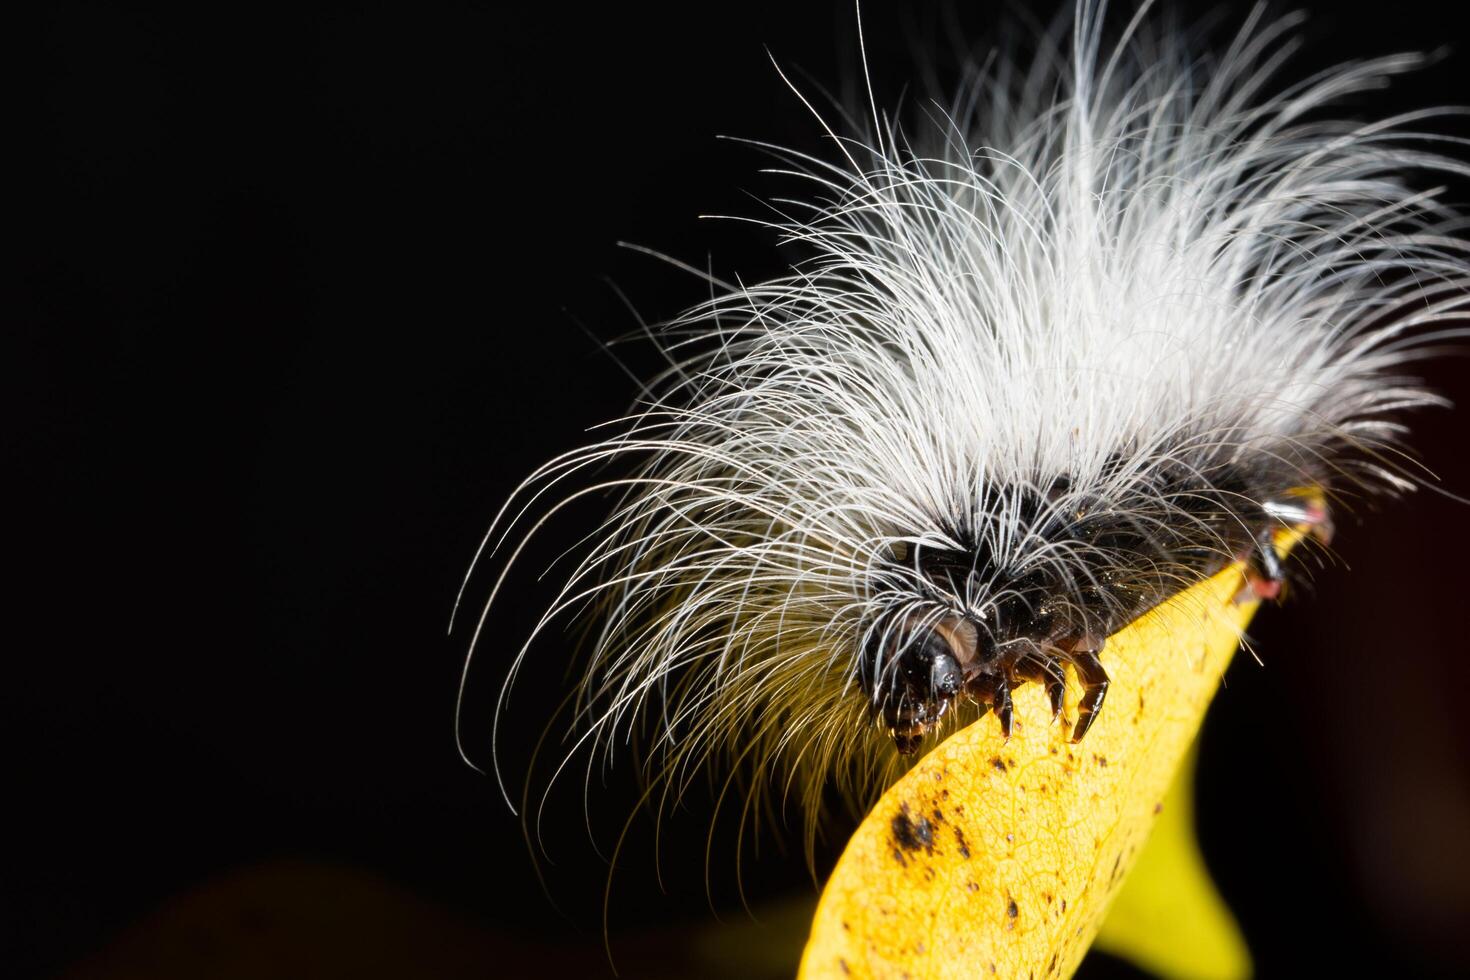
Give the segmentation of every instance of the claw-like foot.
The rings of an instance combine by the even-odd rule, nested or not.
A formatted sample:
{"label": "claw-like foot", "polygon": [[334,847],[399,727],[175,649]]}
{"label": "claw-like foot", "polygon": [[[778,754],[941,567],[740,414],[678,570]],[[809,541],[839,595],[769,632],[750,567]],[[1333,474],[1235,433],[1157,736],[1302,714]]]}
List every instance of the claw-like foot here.
{"label": "claw-like foot", "polygon": [[1053,721],[1059,717],[1062,711],[1065,692],[1065,671],[1061,660],[1053,655],[1034,654],[1017,665],[1016,672],[1018,678],[1039,683],[1045,688],[1051,708]]}
{"label": "claw-like foot", "polygon": [[1109,678],[1097,655],[1101,651],[1102,641],[1096,641],[1096,645],[1091,647],[1080,645],[1074,648],[1070,659],[1077,672],[1083,688],[1082,696],[1078,706],[1078,717],[1073,730],[1071,741],[1077,743],[1086,735],[1102,705],[1110,682]]}
{"label": "claw-like foot", "polygon": [[970,693],[975,699],[988,707],[996,716],[1000,723],[1002,734],[1007,740],[1011,737],[1013,729],[1014,713],[1010,689],[1010,681],[1003,675],[998,673],[981,675],[971,682]]}
{"label": "claw-like foot", "polygon": [[1263,509],[1270,522],[1255,535],[1248,552],[1244,553],[1246,583],[1236,598],[1237,603],[1255,600],[1275,600],[1281,597],[1285,579],[1282,565],[1275,546],[1275,532],[1281,525],[1302,529],[1324,547],[1331,543],[1335,527],[1321,497],[1304,493],[1294,493],[1263,503]]}
{"label": "claw-like foot", "polygon": [[1061,716],[1065,693],[1065,672],[1061,663],[1055,658],[1051,658],[1048,671],[1051,675],[1046,682],[1046,688],[1051,708],[1053,722]]}
{"label": "claw-like foot", "polygon": [[1009,681],[1001,676],[995,686],[995,691],[991,706],[1000,723],[1002,734],[1008,741],[1012,734],[1013,726],[1013,705],[1011,697]]}
{"label": "claw-like foot", "polygon": [[1273,529],[1267,528],[1258,533],[1251,551],[1246,560],[1245,576],[1249,593],[1257,599],[1268,601],[1277,599],[1281,593],[1285,577],[1280,559],[1275,549]]}

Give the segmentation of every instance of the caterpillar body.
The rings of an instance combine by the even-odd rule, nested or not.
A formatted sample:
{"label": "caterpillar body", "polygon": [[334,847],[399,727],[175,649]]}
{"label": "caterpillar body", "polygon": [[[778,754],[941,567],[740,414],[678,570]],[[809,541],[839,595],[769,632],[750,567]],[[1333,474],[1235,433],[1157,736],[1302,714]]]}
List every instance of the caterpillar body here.
{"label": "caterpillar body", "polygon": [[808,256],[781,277],[731,286],[665,324],[657,336],[671,367],[647,383],[647,399],[607,437],[554,459],[531,475],[497,516],[475,561],[500,563],[470,648],[478,644],[501,584],[542,525],[573,500],[601,495],[612,501],[507,671],[506,690],[548,624],[581,615],[588,628],[566,755],[608,760],[637,735],[660,802],[676,799],[703,770],[754,771],[745,807],[771,788],[804,804],[809,834],[831,786],[863,804],[950,724],[992,712],[1007,734],[1015,724],[1010,689],[1027,681],[1044,685],[1057,715],[1068,682],[1083,688],[1072,737],[1106,721],[1106,636],[1167,597],[1242,558],[1255,595],[1274,598],[1283,577],[1269,538],[1283,524],[1309,524],[1324,541],[1331,526],[1322,500],[1416,485],[1398,450],[1403,410],[1439,403],[1406,370],[1465,314],[1470,276],[1455,213],[1404,175],[1467,172],[1416,126],[1429,112],[1367,123],[1334,117],[1330,107],[1420,63],[1413,55],[1352,62],[1287,86],[1273,80],[1293,47],[1294,18],[1269,21],[1258,7],[1218,56],[1194,52],[1183,33],[1152,27],[1144,8],[1105,46],[1103,4],[1080,0],[1067,28],[1045,35],[1029,60],[1002,50],[976,62],[951,100],[929,104],[902,125],[868,105],[869,121],[829,128],[831,159],[767,146],[810,192],[763,223]]}

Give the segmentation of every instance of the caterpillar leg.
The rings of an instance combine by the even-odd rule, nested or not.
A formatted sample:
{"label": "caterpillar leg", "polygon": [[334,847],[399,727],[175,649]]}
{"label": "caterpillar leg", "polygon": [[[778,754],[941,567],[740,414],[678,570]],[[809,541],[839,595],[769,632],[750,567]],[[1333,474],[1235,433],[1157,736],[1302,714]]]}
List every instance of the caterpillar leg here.
{"label": "caterpillar leg", "polygon": [[1271,522],[1259,531],[1246,555],[1246,587],[1237,598],[1238,602],[1253,599],[1274,600],[1280,597],[1285,580],[1284,571],[1275,547],[1274,536],[1278,525],[1302,527],[1319,543],[1325,546],[1330,544],[1334,530],[1328,509],[1318,496],[1291,495],[1280,499],[1266,502],[1262,508]]}
{"label": "caterpillar leg", "polygon": [[1017,667],[1016,672],[1017,678],[1036,682],[1044,686],[1051,707],[1054,722],[1061,714],[1065,692],[1065,672],[1061,659],[1054,655],[1033,655],[1022,661]]}
{"label": "caterpillar leg", "polygon": [[1070,658],[1084,690],[1078,706],[1078,717],[1072,733],[1072,743],[1079,742],[1086,734],[1102,706],[1110,681],[1105,669],[1098,658],[1102,648],[1102,641],[1096,641],[1096,647],[1079,646],[1073,650]]}
{"label": "caterpillar leg", "polygon": [[1000,723],[1002,733],[1006,740],[1010,738],[1013,730],[1014,712],[1010,688],[1012,682],[1002,673],[983,673],[972,679],[967,692],[978,701],[988,707],[996,716]]}
{"label": "caterpillar leg", "polygon": [[1246,560],[1245,575],[1249,594],[1255,598],[1268,601],[1277,599],[1280,595],[1285,578],[1284,571],[1274,546],[1274,530],[1268,526],[1259,533]]}
{"label": "caterpillar leg", "polygon": [[1009,681],[1003,676],[997,676],[995,690],[991,703],[991,708],[999,720],[1003,736],[1008,740],[1011,736],[1013,727],[1013,705],[1011,697]]}

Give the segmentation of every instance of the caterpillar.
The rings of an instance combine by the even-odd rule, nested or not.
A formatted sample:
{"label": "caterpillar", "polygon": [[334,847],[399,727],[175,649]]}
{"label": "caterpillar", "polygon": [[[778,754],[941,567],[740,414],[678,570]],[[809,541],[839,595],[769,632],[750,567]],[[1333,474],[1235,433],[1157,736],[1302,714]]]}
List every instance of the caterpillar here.
{"label": "caterpillar", "polygon": [[878,108],[820,110],[793,84],[833,149],[825,155],[758,143],[805,192],[753,220],[805,255],[781,275],[751,284],[708,277],[714,295],[662,324],[653,335],[669,366],[644,384],[644,400],[596,441],[556,457],[530,475],[497,513],[466,578],[494,563],[489,595],[473,628],[467,673],[506,578],[536,546],[538,529],[589,496],[609,501],[606,521],[588,530],[532,632],[506,665],[502,704],[527,656],[568,656],[547,634],[552,624],[579,620],[586,632],[566,710],[567,759],[614,761],[631,743],[654,800],[673,803],[707,770],[744,789],[742,807],[795,799],[811,837],[832,790],[861,806],[949,729],[991,715],[1007,736],[1017,722],[1010,692],[1023,683],[1042,684],[1058,717],[1068,683],[1081,686],[1072,739],[1107,721],[1107,636],[1163,600],[1231,563],[1244,560],[1251,594],[1275,599],[1285,577],[1270,538],[1283,525],[1306,525],[1326,545],[1335,509],[1358,495],[1411,490],[1422,482],[1402,448],[1405,411],[1443,404],[1410,371],[1467,313],[1470,279],[1459,214],[1422,180],[1467,177],[1448,140],[1420,129],[1439,109],[1362,122],[1334,108],[1423,63],[1413,54],[1346,63],[1290,84],[1277,81],[1297,46],[1298,16],[1271,19],[1257,6],[1218,52],[1195,50],[1191,34],[1156,23],[1146,2],[1108,41],[1106,3],[1080,0],[1029,51],[1008,47],[976,58],[953,93],[900,116]]}

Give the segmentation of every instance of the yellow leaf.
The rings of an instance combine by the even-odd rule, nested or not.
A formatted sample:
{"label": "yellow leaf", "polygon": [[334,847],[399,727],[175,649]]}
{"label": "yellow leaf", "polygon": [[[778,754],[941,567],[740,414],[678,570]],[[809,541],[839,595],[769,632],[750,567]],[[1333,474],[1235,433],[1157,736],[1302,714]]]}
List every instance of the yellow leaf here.
{"label": "yellow leaf", "polygon": [[[854,833],[823,891],[801,964],[801,977],[945,978],[1069,976],[1084,957],[1114,897],[1163,809],[1164,798],[1257,603],[1235,604],[1245,582],[1239,563],[1164,603],[1108,639],[1104,660],[1112,680],[1105,706],[1083,742],[1070,745],[1066,723],[1053,724],[1043,691],[1027,684],[1015,693],[1017,731],[1007,744],[989,715],[943,741],[888,790]],[[1069,684],[1067,714],[1075,716],[1078,684]],[[1301,536],[1294,532],[1277,543],[1287,548]]]}
{"label": "yellow leaf", "polygon": [[1195,840],[1193,813],[1194,773],[1198,749],[1189,752],[1164,800],[1163,809],[1147,843],[1111,907],[1096,938],[1095,947],[1118,956],[1166,980],[1245,980],[1252,972],[1250,956],[1232,914],[1215,889]]}

